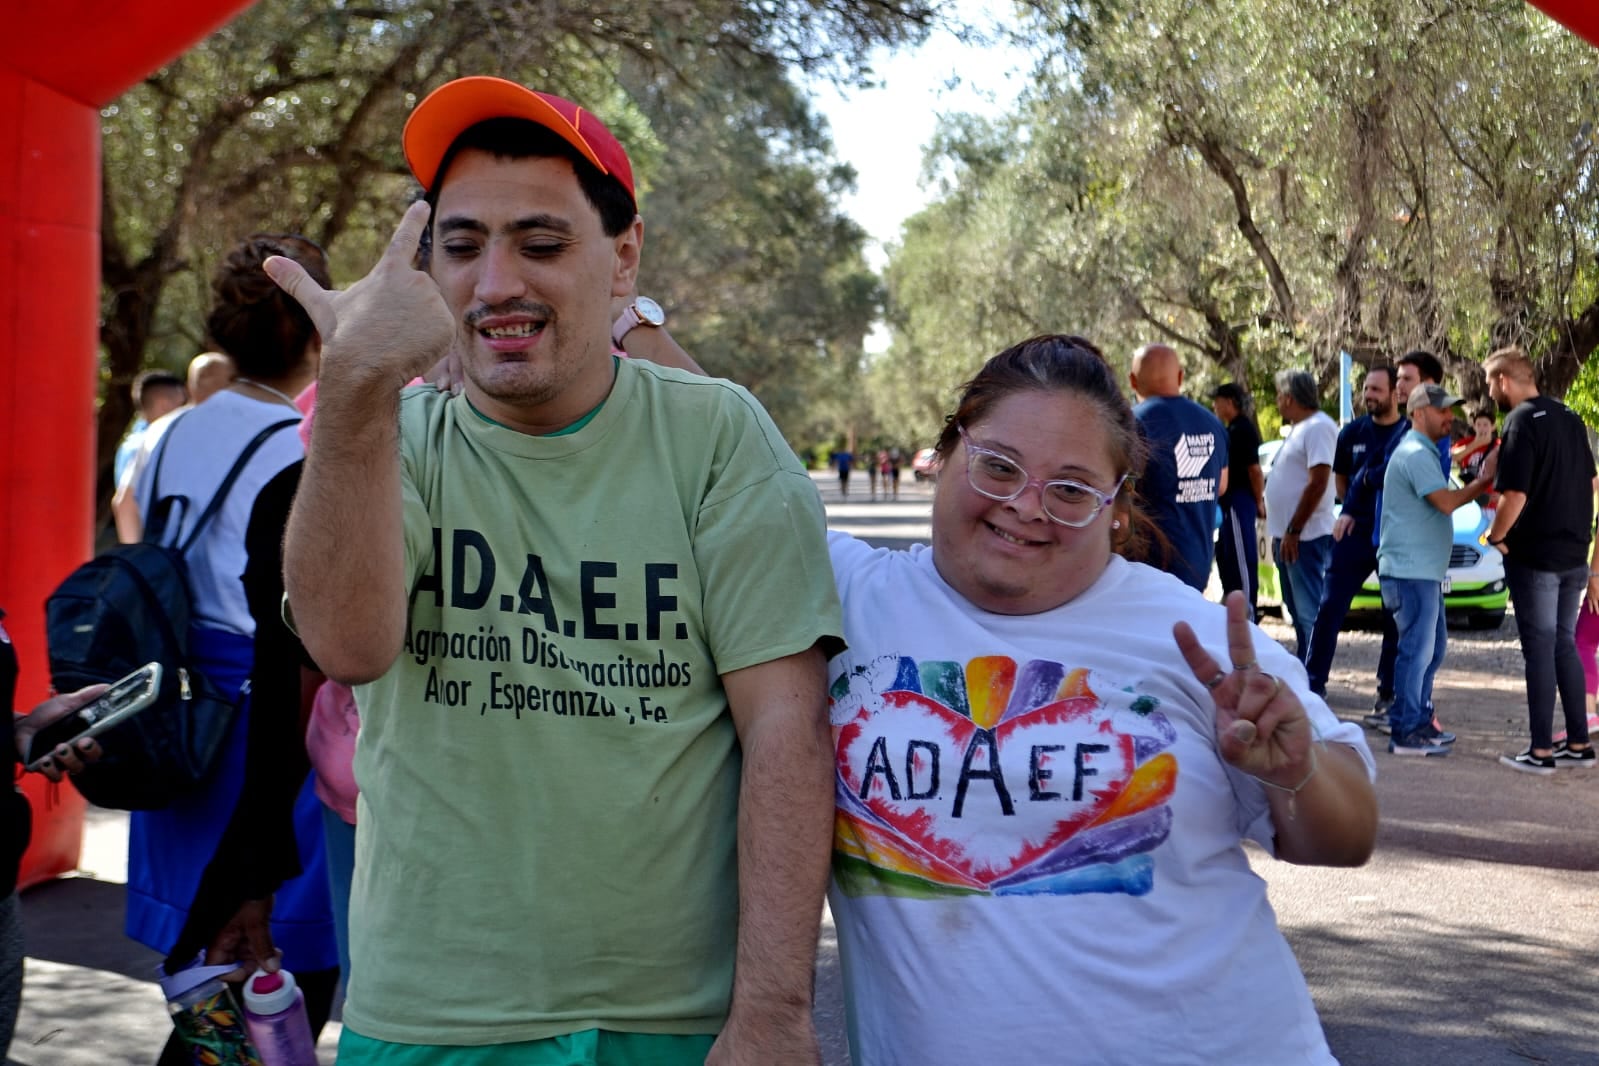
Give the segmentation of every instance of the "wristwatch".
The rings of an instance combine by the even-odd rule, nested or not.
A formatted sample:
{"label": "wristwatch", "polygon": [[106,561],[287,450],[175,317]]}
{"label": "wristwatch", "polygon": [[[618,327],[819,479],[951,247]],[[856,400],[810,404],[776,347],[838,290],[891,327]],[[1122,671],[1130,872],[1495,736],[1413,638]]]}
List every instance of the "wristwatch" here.
{"label": "wristwatch", "polygon": [[639,295],[622,313],[613,324],[612,335],[613,342],[619,349],[622,345],[622,339],[636,327],[643,326],[658,328],[665,324],[665,312],[655,300]]}
{"label": "wristwatch", "polygon": [[1302,527],[1291,524],[1286,527],[1285,534],[1288,535],[1298,535],[1302,533]]}

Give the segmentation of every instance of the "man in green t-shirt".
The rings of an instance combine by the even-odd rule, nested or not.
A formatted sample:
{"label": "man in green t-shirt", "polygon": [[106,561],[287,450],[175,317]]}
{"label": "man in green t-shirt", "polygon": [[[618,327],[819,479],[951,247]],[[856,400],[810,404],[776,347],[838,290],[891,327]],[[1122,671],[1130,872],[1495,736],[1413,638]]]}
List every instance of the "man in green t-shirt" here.
{"label": "man in green t-shirt", "polygon": [[[308,308],[324,341],[315,438],[288,531],[285,587],[306,647],[330,676],[360,686],[356,870],[351,907],[352,971],[340,1063],[486,1063],[513,1045],[517,1062],[817,1062],[810,1012],[814,947],[831,841],[832,789],[824,662],[842,637],[817,491],[765,413],[746,391],[729,383],[612,355],[614,331],[660,326],[659,308],[638,300],[613,323],[612,300],[633,293],[643,239],[628,157],[601,123],[576,104],[494,78],[464,78],[442,87],[417,106],[403,135],[406,158],[428,197],[408,211],[382,261],[347,292],[324,292],[287,261],[269,261],[270,274]],[[453,348],[465,377],[462,395],[397,388]]]}

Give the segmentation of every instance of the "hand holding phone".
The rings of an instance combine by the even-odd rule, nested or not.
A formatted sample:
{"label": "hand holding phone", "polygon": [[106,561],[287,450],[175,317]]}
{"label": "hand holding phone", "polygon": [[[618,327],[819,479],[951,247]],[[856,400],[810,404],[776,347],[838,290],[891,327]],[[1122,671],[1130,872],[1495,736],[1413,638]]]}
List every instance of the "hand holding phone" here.
{"label": "hand holding phone", "polygon": [[[59,696],[36,709],[34,713],[19,721],[17,727],[19,749],[25,750],[26,768],[30,771],[49,773],[56,748],[65,746],[74,753],[80,751],[79,742],[103,733],[153,703],[160,691],[162,667],[153,661],[114,683],[95,696],[93,686],[65,697]],[[36,716],[47,716],[49,721],[35,722]],[[84,696],[92,697],[86,705],[80,702]]]}

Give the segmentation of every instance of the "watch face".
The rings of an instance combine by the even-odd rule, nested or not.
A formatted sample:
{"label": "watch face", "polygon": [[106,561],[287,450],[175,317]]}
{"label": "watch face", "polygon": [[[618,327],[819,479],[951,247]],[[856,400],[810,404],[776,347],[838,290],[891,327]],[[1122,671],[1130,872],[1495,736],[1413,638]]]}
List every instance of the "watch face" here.
{"label": "watch face", "polygon": [[664,324],[665,318],[665,312],[656,301],[647,297],[640,296],[635,299],[634,307],[642,324],[658,327]]}

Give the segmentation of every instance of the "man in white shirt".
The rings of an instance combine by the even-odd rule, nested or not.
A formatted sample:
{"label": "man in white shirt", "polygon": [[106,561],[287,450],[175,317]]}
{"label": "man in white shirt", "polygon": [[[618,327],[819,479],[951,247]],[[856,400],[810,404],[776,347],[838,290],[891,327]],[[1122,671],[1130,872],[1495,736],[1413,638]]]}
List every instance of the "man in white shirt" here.
{"label": "man in white shirt", "polygon": [[1338,430],[1331,418],[1321,411],[1314,377],[1304,370],[1284,370],[1275,375],[1276,403],[1285,422],[1293,427],[1274,462],[1266,487],[1267,523],[1273,557],[1278,569],[1283,601],[1295,628],[1297,653],[1302,660],[1308,651],[1311,630],[1322,598],[1324,580],[1333,547],[1334,493],[1331,475]]}

